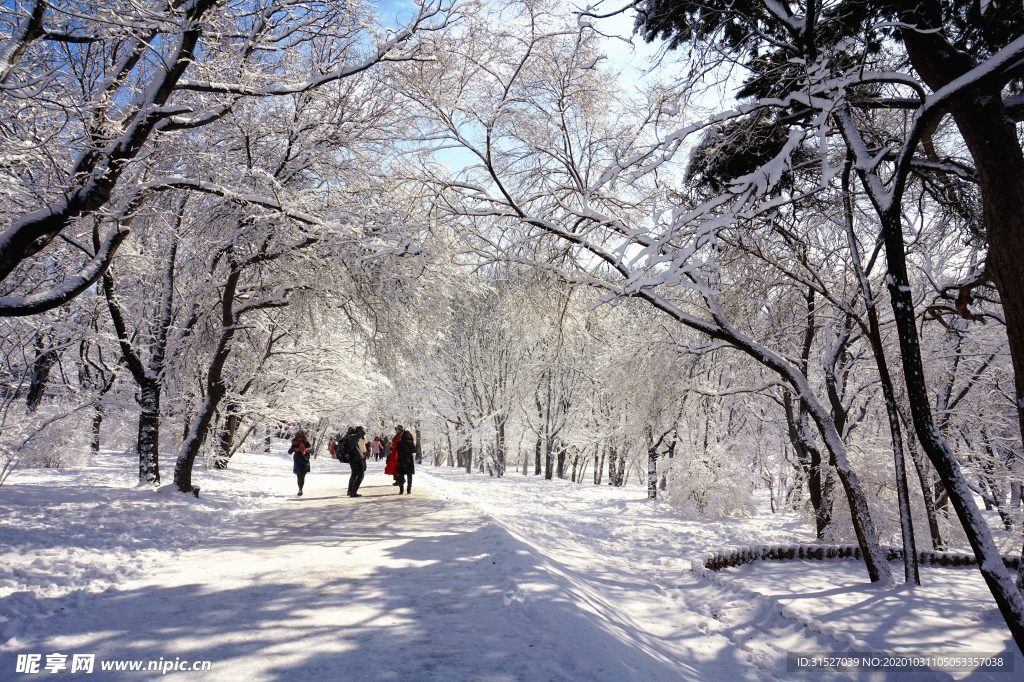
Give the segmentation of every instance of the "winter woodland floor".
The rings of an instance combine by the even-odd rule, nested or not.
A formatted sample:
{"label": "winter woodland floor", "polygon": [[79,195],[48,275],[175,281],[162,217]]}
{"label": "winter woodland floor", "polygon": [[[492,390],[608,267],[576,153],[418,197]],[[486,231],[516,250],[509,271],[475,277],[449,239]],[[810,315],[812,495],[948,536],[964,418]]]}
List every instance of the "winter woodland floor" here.
{"label": "winter woodland floor", "polygon": [[[399,496],[378,462],[371,462],[361,499],[346,498],[347,467],[330,460],[315,460],[303,498],[296,498],[289,457],[275,454],[239,454],[228,471],[201,472],[202,499],[132,488],[132,463],[122,455],[106,454],[82,470],[29,470],[18,472],[0,491],[0,679],[32,678],[14,673],[18,654],[68,654],[96,653],[94,674],[59,672],[52,679],[147,679],[163,676],[155,672],[104,672],[101,661],[210,660],[210,671],[168,673],[182,679],[257,680],[724,680],[823,679],[820,675],[786,673],[786,651],[847,651],[849,634],[878,651],[983,652],[1015,651],[1017,671],[1024,665],[975,570],[926,569],[923,587],[886,591],[869,586],[860,563],[772,562],[726,570],[722,585],[691,574],[689,557],[728,546],[809,541],[806,529],[793,516],[764,514],[749,520],[683,521],[638,488],[612,489],[513,476],[502,479],[422,466],[412,496]],[[1010,674],[873,673],[861,679],[1020,679]],[[732,582],[772,597],[762,599],[729,589]]]}

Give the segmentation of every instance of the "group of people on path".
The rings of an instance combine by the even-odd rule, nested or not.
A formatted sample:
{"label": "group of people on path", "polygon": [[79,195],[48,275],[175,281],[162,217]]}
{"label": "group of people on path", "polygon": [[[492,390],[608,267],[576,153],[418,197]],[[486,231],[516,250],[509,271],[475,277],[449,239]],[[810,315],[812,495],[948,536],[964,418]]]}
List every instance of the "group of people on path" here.
{"label": "group of people on path", "polygon": [[[331,454],[341,462],[350,464],[351,470],[347,493],[349,497],[363,497],[358,491],[366,472],[366,461],[372,454],[377,460],[382,456],[386,441],[377,436],[368,444],[365,431],[362,426],[353,426],[333,440],[330,447]],[[385,474],[394,476],[394,486],[399,486],[399,494],[411,494],[412,477],[415,472],[415,439],[412,433],[397,425],[385,467]],[[300,430],[293,437],[288,451],[293,457],[293,469],[298,481],[298,496],[302,496],[305,477],[310,471],[310,457],[312,449],[304,432]]]}

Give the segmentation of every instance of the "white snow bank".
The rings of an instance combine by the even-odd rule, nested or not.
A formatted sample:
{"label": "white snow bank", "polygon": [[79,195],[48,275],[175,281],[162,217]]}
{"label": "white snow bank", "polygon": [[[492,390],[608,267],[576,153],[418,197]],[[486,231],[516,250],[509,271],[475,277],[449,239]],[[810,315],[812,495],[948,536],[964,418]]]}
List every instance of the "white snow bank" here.
{"label": "white snow bank", "polygon": [[[861,562],[836,560],[823,562],[798,560],[779,562],[759,562],[721,570],[723,577],[777,600],[799,617],[810,618],[856,636],[861,650],[873,651],[998,652],[1015,648],[1008,630],[979,571],[974,567],[920,566],[922,586],[905,584],[891,591],[865,582]],[[894,573],[900,568],[894,564]]]}
{"label": "white snow bank", "polygon": [[[575,560],[584,576],[586,563],[627,566],[636,575],[646,575],[667,589],[675,604],[707,617],[691,624],[707,635],[722,633],[733,643],[752,649],[762,661],[789,651],[814,651],[807,645],[817,638],[823,651],[1015,652],[1018,666],[1023,662],[977,569],[921,566],[923,586],[885,590],[869,583],[863,561],[847,560],[810,561],[763,561],[715,572],[702,568],[701,557],[744,545],[753,554],[768,546],[813,542],[813,529],[793,515],[764,513],[745,519],[689,520],[675,517],[668,505],[645,498],[647,489],[599,487],[513,475],[499,479],[454,470],[423,468],[446,494],[469,501],[549,555]],[[906,679],[990,678],[978,673],[905,673]],[[696,586],[677,572],[692,557]],[[777,659],[771,669],[777,672],[781,663]],[[902,678],[897,672],[886,679]],[[1005,673],[991,679],[1006,679]]]}
{"label": "white snow bank", "polygon": [[[290,458],[286,460],[278,453],[271,455],[239,453],[226,470],[196,470],[196,477],[202,484],[201,498],[138,486],[138,462],[134,456],[104,451],[88,467],[61,469],[19,469],[0,489],[0,646],[16,635],[24,621],[76,606],[83,592],[100,592],[127,580],[142,577],[173,555],[196,546],[220,528],[234,524],[240,516],[263,506],[272,496],[253,482],[259,477],[290,475]],[[173,461],[164,464],[164,477],[171,478]]]}

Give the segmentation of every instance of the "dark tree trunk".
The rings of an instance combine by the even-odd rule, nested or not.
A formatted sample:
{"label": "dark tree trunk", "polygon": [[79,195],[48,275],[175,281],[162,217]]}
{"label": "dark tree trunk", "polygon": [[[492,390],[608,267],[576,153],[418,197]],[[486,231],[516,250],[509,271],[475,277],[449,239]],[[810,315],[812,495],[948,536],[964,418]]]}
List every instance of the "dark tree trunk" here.
{"label": "dark tree trunk", "polygon": [[541,459],[542,455],[542,439],[538,436],[535,443],[534,464],[534,475],[540,475],[542,471]]}
{"label": "dark tree trunk", "polygon": [[783,401],[790,439],[796,453],[798,461],[803,468],[808,487],[809,496],[814,512],[816,527],[816,538],[824,541],[827,528],[831,522],[831,506],[823,493],[822,460],[820,451],[812,444],[806,433],[805,417],[802,411],[802,403],[798,400],[793,400],[789,392],[785,391],[783,395]]}
{"label": "dark tree trunk", "polygon": [[222,378],[223,369],[230,353],[231,342],[237,328],[236,319],[233,308],[235,294],[240,276],[240,270],[233,267],[228,276],[221,294],[221,311],[222,315],[220,335],[207,372],[205,398],[187,434],[175,466],[174,481],[176,488],[182,492],[197,492],[192,483],[192,473],[194,462],[208,434],[215,413],[221,400],[226,393],[226,387]]}
{"label": "dark tree trunk", "polygon": [[226,409],[227,415],[224,420],[220,433],[218,448],[218,456],[214,463],[214,467],[218,469],[226,469],[234,451],[234,443],[241,417],[236,411],[238,406],[231,404]]}
{"label": "dark tree trunk", "polygon": [[658,454],[654,446],[648,448],[648,493],[647,497],[650,499],[656,499],[658,486],[657,465]]}
{"label": "dark tree trunk", "polygon": [[91,451],[98,454],[101,443],[100,437],[102,424],[104,417],[103,408],[99,406],[95,406],[91,427],[92,437],[91,446]]}
{"label": "dark tree trunk", "polygon": [[506,458],[506,449],[505,434],[506,420],[500,417],[496,419],[495,448],[495,468],[497,476],[501,477],[505,474]]}
{"label": "dark tree trunk", "polygon": [[[161,300],[149,347],[150,354],[148,367],[144,366],[140,357],[131,344],[123,312],[115,294],[113,273],[109,270],[102,276],[102,284],[108,307],[124,360],[139,388],[139,404],[141,408],[138,425],[137,452],[138,450],[140,482],[156,485],[160,484],[159,463],[159,438],[161,385],[168,331],[172,321],[172,307],[177,239],[171,242],[165,266]],[[94,233],[94,244],[98,239],[98,234]]]}
{"label": "dark tree trunk", "polygon": [[35,344],[36,356],[33,362],[29,387],[26,399],[26,407],[29,412],[35,412],[41,402],[46,389],[51,369],[57,363],[59,352],[48,345],[42,334],[37,334]]}
{"label": "dark tree trunk", "polygon": [[154,484],[158,484],[160,480],[159,469],[159,431],[160,409],[160,384],[156,381],[145,381],[140,387],[139,403],[141,410],[138,422],[138,432],[137,443],[139,458],[139,472],[140,480]]}
{"label": "dark tree trunk", "polygon": [[948,547],[942,536],[941,528],[932,488],[929,484],[929,471],[920,457],[916,443],[916,437],[911,439],[908,433],[908,447],[918,475],[927,516],[933,551],[947,551]]}
{"label": "dark tree trunk", "polygon": [[848,245],[850,249],[855,271],[861,286],[861,293],[866,309],[868,320],[868,336],[874,357],[882,389],[894,455],[894,465],[901,530],[902,547],[904,552],[905,582],[921,585],[911,510],[902,437],[894,387],[888,367],[873,293],[863,267],[854,230],[854,216],[850,183],[851,161],[847,160],[842,177],[843,199]]}

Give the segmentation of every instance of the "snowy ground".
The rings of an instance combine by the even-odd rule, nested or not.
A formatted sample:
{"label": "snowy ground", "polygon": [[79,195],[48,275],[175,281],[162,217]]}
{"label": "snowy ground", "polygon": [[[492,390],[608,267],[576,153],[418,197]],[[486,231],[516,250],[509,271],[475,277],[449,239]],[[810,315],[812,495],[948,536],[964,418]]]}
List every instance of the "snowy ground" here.
{"label": "snowy ground", "polygon": [[[0,679],[14,679],[17,655],[43,654],[97,654],[92,675],[61,672],[54,679],[152,679],[158,672],[103,672],[102,661],[211,661],[211,671],[168,673],[183,679],[237,680],[722,680],[821,679],[785,672],[786,651],[847,651],[844,629],[881,650],[1001,651],[1010,640],[971,570],[931,569],[918,590],[874,591],[852,562],[806,565],[802,562],[766,563],[730,571],[727,579],[776,598],[754,598],[692,574],[689,558],[726,546],[809,541],[806,528],[786,515],[698,522],[679,519],[664,504],[645,500],[643,489],[582,486],[515,475],[500,479],[423,466],[412,496],[399,496],[373,461],[360,500],[346,498],[347,468],[331,460],[315,460],[303,498],[296,498],[289,457],[278,453],[237,455],[228,471],[200,471],[203,498],[135,489],[132,462],[108,453],[87,469],[20,471],[0,491]],[[862,675],[864,679],[951,679],[947,674]],[[794,612],[839,626],[823,633],[803,626]]]}

